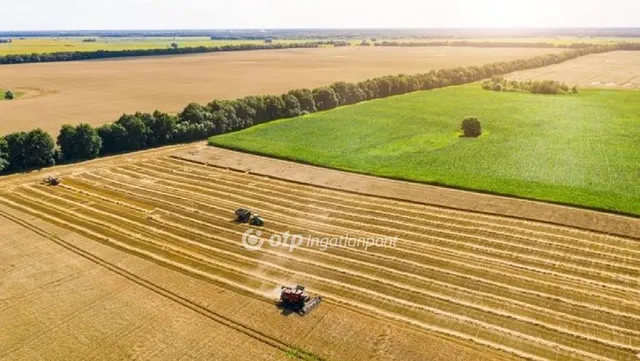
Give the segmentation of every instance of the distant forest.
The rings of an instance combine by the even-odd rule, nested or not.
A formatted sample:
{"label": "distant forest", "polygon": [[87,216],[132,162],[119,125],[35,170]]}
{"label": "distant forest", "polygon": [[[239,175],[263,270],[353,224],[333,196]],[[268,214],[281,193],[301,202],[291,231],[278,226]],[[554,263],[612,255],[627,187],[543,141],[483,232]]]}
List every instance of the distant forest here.
{"label": "distant forest", "polygon": [[552,37],[640,37],[640,28],[560,28],[538,29],[506,29],[464,28],[425,28],[423,29],[242,29],[194,30],[120,30],[98,31],[89,30],[75,31],[32,31],[0,32],[0,37],[73,37],[77,36],[86,37],[94,36],[111,37],[209,37],[222,40],[255,40],[278,39],[357,39],[366,38],[399,39],[413,38],[418,39],[438,38],[443,39],[466,38],[517,38]]}

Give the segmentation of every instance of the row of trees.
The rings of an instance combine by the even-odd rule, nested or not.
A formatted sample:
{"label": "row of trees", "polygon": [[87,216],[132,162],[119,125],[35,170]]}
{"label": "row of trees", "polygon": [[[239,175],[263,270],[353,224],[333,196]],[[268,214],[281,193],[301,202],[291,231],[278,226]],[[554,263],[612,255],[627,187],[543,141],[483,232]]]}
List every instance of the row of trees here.
{"label": "row of trees", "polygon": [[[156,49],[110,50],[103,50],[80,52],[66,52],[22,54],[13,54],[0,56],[0,65],[9,64],[89,60],[96,59],[142,56],[173,55],[236,51],[300,48],[314,48],[326,45],[337,47],[350,46],[350,42],[329,40],[330,41],[316,41],[297,43],[277,43],[228,45],[209,47],[204,46],[196,47],[187,47],[181,48],[174,42],[170,48]],[[592,44],[582,43],[555,45],[551,43],[511,42],[492,42],[458,41],[407,42],[388,41],[374,43],[375,46],[406,46],[410,47],[429,46],[458,46],[481,47],[521,47],[550,48],[557,47],[575,49],[587,49],[598,48]],[[640,43],[623,43],[609,46],[616,46],[622,50],[640,50]],[[359,45],[366,46],[371,44],[365,41]]]}
{"label": "row of trees", "polygon": [[531,58],[463,68],[444,69],[416,75],[401,75],[379,77],[356,83],[339,82],[313,89],[297,89],[281,95],[251,96],[233,100],[215,100],[205,105],[192,103],[176,116],[161,112],[126,114],[113,123],[94,128],[87,124],[63,126],[57,139],[58,151],[51,137],[40,129],[28,133],[22,132],[7,135],[2,140],[7,144],[0,153],[5,169],[11,171],[50,165],[57,161],[65,161],[89,159],[103,155],[143,149],[167,144],[202,140],[214,135],[235,131],[277,119],[293,117],[368,100],[402,94],[419,90],[426,90],[477,81],[506,73],[560,63],[587,54],[615,50],[616,46],[599,46],[589,48],[569,50],[562,53],[544,55]]}
{"label": "row of trees", "polygon": [[252,44],[225,45],[221,46],[207,47],[203,46],[197,47],[174,47],[159,49],[108,50],[67,52],[44,53],[40,54],[16,54],[0,56],[0,64],[36,63],[41,62],[73,61],[97,59],[142,56],[170,55],[238,51],[278,49],[297,48],[314,48],[319,47],[321,42],[306,42],[302,43]]}
{"label": "row of trees", "polygon": [[482,83],[482,88],[486,90],[510,92],[525,92],[537,94],[575,94],[578,92],[576,87],[574,86],[570,89],[568,85],[564,83],[552,80],[519,81],[515,80],[509,80],[501,76],[495,76],[490,79],[486,80]]}

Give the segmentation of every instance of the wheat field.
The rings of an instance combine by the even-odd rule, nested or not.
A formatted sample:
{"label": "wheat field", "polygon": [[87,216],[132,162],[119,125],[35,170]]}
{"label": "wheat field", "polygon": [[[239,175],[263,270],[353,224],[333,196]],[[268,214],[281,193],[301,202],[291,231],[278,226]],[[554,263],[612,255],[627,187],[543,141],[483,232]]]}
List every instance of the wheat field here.
{"label": "wheat field", "polygon": [[178,112],[191,102],[207,103],[215,99],[233,99],[249,95],[280,94],[296,88],[310,88],[338,81],[358,81],[377,76],[401,73],[418,73],[436,69],[485,64],[500,61],[505,61],[562,51],[558,49],[533,49],[503,48],[499,49],[442,47],[416,48],[347,47],[341,48],[299,49],[233,52],[178,56],[133,58],[92,61],[12,65],[0,66],[0,88],[23,92],[24,96],[12,102],[0,102],[0,134],[42,127],[56,136],[62,124],[75,124],[83,122],[95,125],[116,121],[123,113],[163,111]]}
{"label": "wheat field", "polygon": [[[578,360],[635,361],[640,350],[640,303],[638,283],[640,264],[640,246],[634,239],[544,223],[425,205],[329,189],[199,164],[174,157],[163,157],[75,171],[64,176],[61,186],[52,187],[33,182],[14,184],[0,193],[0,205],[14,209],[93,240],[218,284],[224,289],[273,301],[281,284],[304,284],[312,293],[322,295],[326,301],[319,306],[361,311],[431,335],[439,335],[486,351],[490,358],[511,357],[532,360]],[[267,220],[260,236],[264,239],[287,232],[325,238],[348,234],[353,237],[399,237],[395,246],[367,248],[332,247],[322,250],[305,244],[291,252],[285,247],[265,247],[253,252],[241,247],[241,238],[248,226],[232,222],[234,209],[242,206],[257,210]],[[315,345],[314,354],[325,355],[326,349]],[[331,359],[348,359],[339,353]]]}

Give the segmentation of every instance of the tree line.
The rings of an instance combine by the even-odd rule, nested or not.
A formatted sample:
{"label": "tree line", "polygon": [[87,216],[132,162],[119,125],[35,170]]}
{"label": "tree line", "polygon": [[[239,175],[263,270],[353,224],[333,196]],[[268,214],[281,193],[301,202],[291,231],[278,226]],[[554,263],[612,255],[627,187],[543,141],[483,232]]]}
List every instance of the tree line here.
{"label": "tree line", "polygon": [[478,66],[452,68],[411,75],[401,74],[374,78],[355,83],[338,82],[313,89],[296,89],[280,95],[250,96],[234,100],[214,100],[207,104],[189,103],[177,116],[163,112],[124,114],[116,122],[95,127],[86,124],[74,125],[63,125],[55,141],[49,134],[40,129],[27,132],[12,133],[0,138],[0,166],[7,172],[49,166],[59,162],[91,159],[100,156],[144,149],[163,145],[200,140],[216,135],[236,131],[281,118],[289,118],[359,102],[422,90],[426,90],[473,82],[516,71],[536,68],[559,63],[588,54],[608,52],[619,49],[615,44],[578,49],[572,49],[561,53],[542,55],[527,59],[521,59]]}
{"label": "tree line", "polygon": [[142,56],[173,55],[236,51],[301,48],[317,48],[326,42],[304,42],[302,43],[253,44],[233,44],[209,47],[204,46],[196,47],[176,47],[152,49],[108,50],[66,52],[23,54],[13,54],[0,56],[0,64],[13,64],[30,63],[72,61],[127,57]]}
{"label": "tree line", "polygon": [[[0,65],[11,64],[72,61],[143,56],[176,55],[236,51],[281,49],[300,48],[315,48],[325,45],[337,47],[347,47],[351,45],[349,41],[333,40],[313,41],[297,43],[234,44],[209,47],[204,46],[194,47],[178,47],[175,43],[170,48],[142,49],[108,50],[24,54],[12,54],[0,56]],[[489,42],[467,41],[446,41],[412,42],[383,41],[374,43],[375,46],[404,46],[408,47],[439,46],[496,47],[560,48],[575,49],[584,49],[598,47],[588,43],[579,43],[555,45],[551,43],[537,42]],[[640,50],[640,43],[623,43],[609,46],[616,46],[621,50]],[[364,40],[360,45],[364,46],[371,45]]]}

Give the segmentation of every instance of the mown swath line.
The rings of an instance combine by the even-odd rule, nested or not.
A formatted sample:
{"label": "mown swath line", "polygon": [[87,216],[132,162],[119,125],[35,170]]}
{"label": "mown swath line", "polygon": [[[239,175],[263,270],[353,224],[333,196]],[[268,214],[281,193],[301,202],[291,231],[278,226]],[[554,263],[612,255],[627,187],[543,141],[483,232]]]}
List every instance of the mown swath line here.
{"label": "mown swath line", "polygon": [[[334,285],[348,290],[352,289],[357,292],[369,294],[374,299],[385,299],[393,302],[393,304],[400,304],[412,308],[417,307],[425,311],[438,315],[457,319],[461,321],[470,323],[480,327],[485,328],[508,335],[533,342],[542,343],[552,347],[556,347],[572,353],[576,353],[599,360],[610,360],[603,355],[610,355],[611,353],[624,354],[614,348],[607,348],[601,345],[598,349],[589,343],[583,344],[591,350],[587,351],[569,346],[558,344],[552,341],[545,341],[539,338],[526,335],[513,330],[507,329],[502,326],[490,325],[485,322],[479,321],[466,316],[461,316],[429,306],[423,305],[419,305],[415,303],[352,285],[318,276],[307,274],[308,278],[314,279],[322,284],[330,285]],[[289,269],[273,264],[268,264],[273,269],[280,269],[285,276]],[[76,217],[85,219],[92,218],[73,211],[67,211]],[[236,267],[225,262],[227,268],[234,269],[238,272],[245,273]],[[122,233],[130,233],[119,227],[112,227]],[[46,203],[47,207],[53,207],[62,211],[57,205]],[[185,243],[192,244],[195,243],[183,238],[181,240]],[[121,217],[117,217],[120,221],[125,222],[132,223]],[[63,197],[53,196],[59,201],[64,201]],[[92,222],[98,222],[99,225],[103,222],[93,218]],[[81,208],[88,209],[90,206],[79,205]],[[138,237],[134,234],[128,234],[129,237]],[[594,352],[601,353],[602,356],[592,353]],[[39,200],[30,199],[33,203]],[[194,258],[200,258],[195,255],[190,255]],[[22,193],[21,197],[26,197]],[[222,252],[218,248],[217,252]],[[220,265],[218,261],[216,264]]]}
{"label": "mown swath line", "polygon": [[[262,190],[266,193],[247,191],[247,194],[261,194],[278,195],[299,205],[312,204],[316,208],[328,212],[338,212],[342,214],[353,215],[361,219],[368,219],[375,218],[378,224],[385,224],[389,226],[395,226],[410,227],[415,230],[433,231],[448,235],[459,235],[484,241],[484,243],[497,243],[503,247],[516,247],[541,253],[567,261],[567,257],[587,262],[591,267],[593,263],[618,271],[611,274],[625,273],[635,276],[640,276],[640,259],[622,258],[615,259],[615,262],[600,260],[599,254],[593,251],[587,251],[587,257],[576,254],[585,250],[570,247],[569,253],[548,251],[550,244],[556,250],[560,244],[545,241],[538,239],[531,239],[519,235],[488,231],[484,228],[459,226],[455,224],[425,219],[411,218],[399,215],[349,206],[345,205],[346,200],[335,205],[309,198],[297,196],[291,189],[288,193],[275,191],[270,188]],[[173,174],[178,174],[181,180],[189,180],[189,184],[194,184],[194,179],[198,179],[198,184],[203,182],[216,187],[224,186],[226,190],[232,188],[237,182],[227,182],[218,178],[214,182],[209,179],[146,163],[142,165],[132,165],[131,168],[143,170],[156,170]],[[494,237],[497,235],[510,237],[508,242]],[[635,260],[636,266],[625,267],[621,262],[634,263]],[[487,234],[493,238],[478,236],[478,232]],[[255,186],[255,182],[250,182],[252,189],[261,189]],[[408,223],[401,219],[409,219],[415,223]],[[435,227],[423,226],[419,224],[431,224]],[[442,232],[442,228],[448,228],[449,231]],[[518,238],[522,239],[521,243],[514,241]],[[543,245],[537,247],[538,243]]]}
{"label": "mown swath line", "polygon": [[[409,234],[412,238],[403,237],[403,243],[411,243],[415,248],[425,251],[432,248],[447,249],[464,254],[473,254],[474,257],[492,261],[497,263],[506,264],[516,267],[557,276],[579,282],[583,282],[620,291],[636,291],[637,278],[615,275],[614,279],[604,277],[602,271],[594,274],[589,268],[574,266],[569,267],[563,263],[553,263],[552,267],[556,269],[560,265],[565,272],[560,272],[553,269],[537,266],[536,261],[545,264],[545,260],[510,252],[500,251],[480,245],[467,246],[471,251],[455,250],[454,246],[462,247],[466,245],[449,239],[432,236],[427,236],[431,243],[415,241],[414,238],[423,236],[414,232],[403,231],[403,234]],[[132,174],[140,178],[144,177],[156,179],[156,183],[175,189],[167,184],[177,185],[181,187],[181,191],[186,192],[191,188],[202,196],[206,194],[217,193],[222,196],[219,191],[193,185],[188,186],[182,183],[168,180],[169,176],[162,175],[158,178],[147,174],[142,174],[120,168],[119,173]],[[260,204],[264,207],[283,208],[285,212],[290,212],[291,207],[283,206],[281,201],[256,194],[252,198],[224,193],[228,197],[237,197],[247,204]],[[378,229],[387,234],[399,234],[398,230],[386,227],[372,225],[368,228]],[[358,222],[343,220],[335,220],[339,222],[351,224],[353,230],[362,225]],[[450,245],[435,246],[433,241],[439,241]],[[313,218],[313,214],[299,210],[298,214],[303,213],[309,215],[309,219]],[[521,262],[511,262],[512,258],[519,258]],[[268,199],[263,201],[257,199],[261,197]],[[573,274],[565,273],[570,270]],[[528,261],[529,265],[522,264]],[[480,256],[479,251],[485,255]],[[380,237],[385,233],[379,233]],[[503,258],[497,258],[500,254]],[[313,206],[308,206],[307,209]]]}
{"label": "mown swath line", "polygon": [[[315,206],[303,206],[298,204],[298,210],[306,209],[311,208],[317,208],[319,211],[324,212],[340,213],[339,212],[324,208],[324,209]],[[136,171],[131,171],[137,174],[142,175],[146,175],[155,179],[159,179],[161,176],[154,172],[148,173],[150,172],[145,173],[144,169],[142,174]],[[431,229],[422,228],[423,230],[427,230],[433,233],[438,233],[443,234],[447,236],[453,234],[457,236],[462,236],[459,234],[450,233],[443,232],[440,230],[431,228]],[[259,193],[254,193],[250,191],[245,192],[254,196],[253,198],[255,199],[259,197],[268,198],[268,196],[263,196]],[[178,181],[186,183],[191,184],[195,187],[199,187],[199,185],[193,185],[193,183],[188,180],[184,178],[176,178]],[[349,213],[342,213],[343,215],[347,216],[351,216],[359,220],[359,221],[366,220],[366,218],[359,218]],[[481,237],[475,237],[473,238],[467,238],[467,241],[475,242],[475,245],[479,243],[475,240]],[[385,219],[377,219],[375,223],[380,224],[385,223]],[[486,243],[496,243],[488,239],[481,239]],[[511,247],[515,246],[511,244],[503,244],[502,245],[503,249],[506,246]],[[131,167],[137,168],[134,166],[127,166],[126,168],[128,172]],[[228,187],[224,187],[228,190],[232,190],[234,188]],[[495,244],[492,249],[497,249]],[[270,199],[272,200],[278,199],[274,197]],[[417,234],[415,232],[411,235],[415,236]],[[583,269],[589,270],[592,268],[584,268]],[[221,187],[218,183],[216,187]],[[463,236],[468,237],[468,235],[463,235]],[[390,229],[389,226],[385,228]],[[169,178],[168,176],[163,178]],[[356,214],[358,212],[353,212]]]}
{"label": "mown swath line", "polygon": [[[344,268],[342,272],[356,277],[357,280],[367,279],[372,282],[367,289],[374,289],[377,281],[403,290],[408,290],[414,293],[420,293],[425,296],[437,298],[442,301],[452,303],[501,316],[510,318],[537,325],[546,329],[558,331],[557,327],[552,326],[534,319],[519,316],[518,314],[506,313],[502,311],[466,302],[458,302],[449,297],[438,294],[430,293],[406,284],[400,285],[389,280],[378,278],[373,278],[364,273],[354,272]],[[201,237],[208,240],[215,239],[218,243],[218,248],[220,248],[220,243],[230,243],[235,246],[238,246],[236,242],[226,240],[222,238],[213,237],[206,233],[193,230],[177,223],[167,222],[161,222],[155,219],[155,222],[161,223],[163,231],[178,236],[174,230],[179,229],[186,233],[189,239],[194,239],[194,236]],[[312,261],[302,260],[287,253],[263,251],[263,254],[275,255],[282,258],[298,261],[308,269],[311,265],[323,268],[319,273],[327,276],[334,272],[334,266]],[[631,347],[617,342],[593,337],[581,333],[573,336],[605,344],[615,348],[628,348],[633,351]],[[64,193],[64,196],[55,196],[61,201],[66,201],[80,207],[87,198],[77,198],[78,202],[69,200],[77,197],[68,194],[68,192],[59,192],[53,190],[54,193]],[[99,212],[110,212],[120,214],[132,211],[129,209],[119,206],[112,209],[107,207]],[[137,224],[142,216],[137,212],[124,220],[133,220],[134,217],[138,218]],[[565,333],[575,333],[575,330],[562,329],[558,330]],[[340,274],[327,278],[333,280],[340,279]],[[94,203],[89,207],[93,208],[99,206],[99,204]],[[47,193],[32,189],[35,191],[46,196]],[[231,249],[231,253],[237,253],[237,248]],[[265,258],[260,258],[261,261],[265,261]],[[122,221],[123,219],[119,217],[117,218]],[[154,228],[158,228],[157,223]]]}
{"label": "mown swath line", "polygon": [[[141,167],[155,166],[167,172],[191,176],[198,174],[198,179],[212,181],[211,176],[217,181],[225,180],[237,185],[238,180],[252,184],[252,188],[262,189],[267,192],[271,192],[275,189],[287,195],[293,194],[316,203],[320,199],[331,205],[336,206],[346,205],[354,208],[365,209],[369,211],[378,212],[382,209],[394,219],[408,219],[414,221],[423,221],[426,217],[445,223],[452,220],[459,224],[469,225],[473,229],[482,229],[488,232],[494,232],[493,229],[485,229],[489,226],[509,230],[505,232],[497,232],[511,235],[527,233],[558,240],[553,243],[575,248],[583,244],[587,244],[610,251],[617,250],[621,253],[616,256],[626,258],[629,252],[634,253],[640,256],[640,250],[638,242],[624,239],[616,239],[616,243],[628,242],[632,246],[628,248],[618,248],[615,243],[610,245],[612,236],[598,234],[593,232],[581,231],[581,238],[577,238],[528,229],[525,227],[542,228],[545,224],[513,219],[504,217],[492,216],[465,211],[457,211],[448,209],[397,201],[371,196],[367,198],[356,193],[315,187],[252,174],[247,174],[236,171],[201,165],[195,165],[191,162],[182,161],[172,158],[163,158],[147,163],[135,163]],[[607,237],[607,244],[585,240],[586,236],[595,237]],[[547,225],[552,230],[565,230],[555,225]],[[189,172],[180,171],[178,167],[189,170]],[[379,200],[375,203],[370,202],[371,198]],[[515,227],[506,224],[517,224]],[[573,228],[568,230],[579,232]]]}
{"label": "mown swath line", "polygon": [[[60,222],[68,227],[70,224],[64,221],[60,221],[55,218],[51,217],[49,213],[34,212],[33,210],[23,207],[19,204],[9,201],[8,202],[9,205],[48,220],[55,224],[60,224]],[[397,320],[402,320],[423,329],[429,325],[397,315],[391,317]],[[72,226],[75,230],[82,234],[93,234],[93,236],[106,241],[112,241],[112,240],[96,234],[84,228]],[[466,335],[460,334],[453,332],[441,332],[451,336],[456,336],[473,341],[475,340]],[[522,353],[515,349],[513,349],[514,354],[517,354],[526,358],[534,360],[542,360],[545,358],[539,358],[534,356],[526,357],[526,353]],[[158,262],[162,262],[161,259],[150,254],[140,253],[138,254],[141,255],[146,256]],[[372,307],[361,304],[363,305],[356,305],[361,309],[365,309],[371,311],[375,311]],[[481,344],[500,349],[500,345],[490,346],[493,344],[478,342]],[[134,250],[122,244],[118,244],[122,248],[134,252]],[[432,330],[438,332],[439,328],[433,326]],[[202,272],[191,270],[196,274],[202,274]],[[352,308],[354,306],[349,304],[348,308]],[[184,266],[180,268],[184,270]]]}
{"label": "mown swath line", "polygon": [[128,284],[120,285],[104,296],[100,298],[96,299],[66,315],[61,319],[55,321],[55,322],[46,324],[29,337],[12,344],[10,348],[0,351],[0,357],[9,356],[28,345],[37,341],[47,334],[60,328],[72,321],[76,320],[82,316],[86,312],[96,308],[103,302],[118,297],[123,292],[133,285]]}
{"label": "mown swath line", "polygon": [[[169,211],[165,212],[172,218],[180,218],[191,223],[198,222],[195,224],[205,225],[209,228],[213,228],[217,231],[224,233],[234,233],[239,239],[242,232],[238,231],[229,230],[228,225],[218,226],[211,225],[210,222],[215,218],[228,222],[225,216],[219,216],[200,210],[197,212],[202,215],[209,223],[197,221],[193,218],[185,217],[177,213]],[[69,185],[69,181],[68,179],[62,187],[70,188],[74,191],[94,197],[103,201],[109,202],[133,209],[142,212],[146,212],[147,208],[141,208],[118,201],[113,201],[112,197],[115,193],[107,191],[110,197],[104,197],[91,192],[67,186]],[[156,208],[155,211],[164,211],[168,208],[177,208],[181,211],[191,213],[191,217],[195,217],[199,214],[194,214],[191,208],[179,205],[177,202],[163,203],[156,201],[151,202],[157,207],[166,207],[160,210]],[[332,257],[354,263],[370,265],[370,263],[355,260],[339,256],[332,256]],[[601,327],[603,326],[610,327],[622,332],[634,332],[629,330],[606,324],[596,323],[596,326]],[[385,271],[390,273],[397,272],[407,276],[407,273],[402,272],[389,268],[385,268]],[[510,291],[504,288],[501,290],[496,292],[497,295]],[[422,277],[421,280],[426,280],[429,282],[436,282],[433,277],[429,279]],[[565,318],[570,317],[574,317],[558,312],[557,314]],[[317,252],[309,249],[302,248],[300,251]],[[555,312],[544,308],[539,309],[545,312]],[[571,311],[575,311],[577,307],[573,306],[568,309]],[[578,320],[588,321],[578,316],[574,318]],[[435,278],[441,278],[444,276],[441,271],[439,276]],[[453,287],[451,285],[444,283],[440,284],[450,287]],[[528,306],[529,304],[521,302],[520,304]],[[103,188],[98,188],[102,192],[106,191]],[[548,301],[545,302],[545,306],[549,307]],[[146,198],[138,193],[138,198],[142,197]],[[510,300],[507,298],[502,298],[498,297],[499,299]],[[488,294],[479,292],[479,294],[488,295]],[[496,298],[495,294],[489,296]],[[325,251],[323,254],[330,256]],[[466,288],[464,292],[469,292]],[[520,295],[524,292],[520,292],[518,294]]]}
{"label": "mown swath line", "polygon": [[[563,251],[562,253],[590,261],[592,260],[601,259],[601,263],[611,266],[619,266],[632,267],[631,271],[636,271],[640,266],[640,251],[637,257],[631,257],[631,251],[627,251],[621,254],[614,254],[615,248],[606,247],[607,252],[602,252],[603,248],[600,244],[596,244],[600,251],[589,248],[581,247],[565,242],[554,242],[539,238],[539,235],[525,236],[526,232],[521,229],[516,232],[516,228],[507,228],[507,232],[487,228],[490,226],[495,227],[495,224],[480,223],[453,217],[440,217],[424,213],[419,216],[408,216],[409,210],[402,208],[395,208],[396,213],[390,212],[386,205],[360,202],[350,200],[347,193],[341,194],[342,198],[327,197],[305,191],[301,192],[296,190],[292,187],[286,188],[256,180],[255,177],[242,180],[251,183],[251,188],[282,196],[289,200],[295,199],[304,204],[324,205],[363,216],[371,215],[392,220],[397,223],[414,225],[424,223],[429,223],[441,228],[446,228],[473,236],[479,234],[489,237],[498,237],[512,240],[521,239],[518,244],[538,249],[547,250],[551,247]],[[200,175],[196,172],[184,172],[168,166],[157,165],[157,163],[164,164],[162,160],[137,165],[142,169],[158,169],[165,172],[200,180],[206,183],[223,184],[232,186],[238,183],[241,176],[215,175],[207,177]]]}
{"label": "mown swath line", "polygon": [[[526,229],[552,237],[559,237],[579,242],[586,242],[595,243],[605,247],[617,248],[622,244],[629,245],[624,250],[638,252],[638,241],[612,235],[541,222],[469,211],[465,211],[428,205],[419,203],[403,201],[396,199],[372,196],[320,186],[311,186],[307,184],[287,181],[274,177],[270,177],[252,174],[226,168],[222,168],[214,165],[181,158],[177,156],[169,156],[161,159],[169,161],[174,161],[191,166],[195,165],[202,169],[219,172],[227,172],[223,174],[233,174],[261,179],[267,179],[271,182],[276,182],[292,187],[300,187],[304,189],[311,189],[313,193],[322,194],[326,192],[357,198],[367,203],[367,198],[374,198],[382,200],[389,204],[399,205],[398,210],[407,212],[407,208],[418,210],[418,215],[425,213],[441,215],[449,214],[468,219],[476,219],[480,225],[500,223],[501,224],[507,223],[513,225],[516,230]],[[594,239],[588,242],[587,238]],[[594,240],[598,238],[601,242]]]}
{"label": "mown swath line", "polygon": [[[237,322],[220,314],[216,313],[193,302],[175,293],[148,281],[120,267],[106,261],[69,243],[58,237],[49,233],[6,212],[0,210],[0,215],[31,230],[36,233],[44,237],[90,261],[108,269],[113,272],[149,290],[183,306],[201,315],[226,326],[272,347],[285,351],[290,350],[292,346],[284,343],[275,338],[259,332]],[[299,359],[313,361],[311,357],[303,354],[300,354],[295,356]],[[138,255],[144,254],[139,250],[134,250]],[[23,208],[14,203],[14,207],[17,206]],[[125,245],[117,245],[120,248]],[[125,247],[132,251],[131,247]],[[167,264],[166,260],[162,262]]]}
{"label": "mown swath line", "polygon": [[[440,229],[423,227],[422,230],[441,235],[448,236],[466,237],[468,242],[473,242],[480,247],[488,248],[483,245],[486,244],[490,244],[489,249],[494,249],[498,250],[496,243],[503,248],[499,251],[508,252],[510,251],[504,251],[505,246],[513,248],[518,247],[512,244],[501,242],[496,242],[490,239],[475,236],[470,238],[469,235],[443,231]],[[306,206],[298,204],[296,209],[301,210],[311,208],[315,208],[322,212],[328,212],[342,214],[346,216],[350,216],[359,221],[367,220],[367,218],[358,216],[359,212],[345,213],[326,208],[321,208],[314,204],[313,206],[307,205]],[[146,170],[138,171],[133,170],[134,174],[146,175],[155,179],[160,179],[162,176],[155,172]],[[279,198],[264,196],[260,193],[255,193],[247,190],[246,193],[252,195],[254,199],[259,197],[268,198],[274,200]],[[200,186],[185,178],[181,178],[175,177],[176,180],[198,187]],[[376,218],[376,225],[387,223],[393,223],[389,222],[384,219]],[[626,277],[623,275],[611,274],[609,271],[602,271],[599,273],[609,274],[615,277]],[[594,267],[590,264],[588,265],[592,267],[581,267],[582,271],[589,271]],[[133,166],[128,166],[124,168],[130,171],[130,168],[139,169],[141,167]],[[552,253],[545,251],[538,251],[538,253],[546,253],[552,257],[554,257]],[[567,262],[566,258],[562,258],[560,254],[560,261]],[[216,188],[221,188],[220,182],[215,184]],[[419,235],[416,233],[411,231],[410,235],[414,236]],[[227,190],[231,190],[234,188],[221,186]],[[629,272],[636,273],[635,270],[624,269]],[[530,252],[531,247],[527,247],[527,252]],[[538,258],[538,262],[540,260],[547,260],[544,258]],[[591,263],[595,261],[590,259],[587,262]],[[421,228],[410,225],[406,225],[415,228]],[[384,227],[388,229],[398,229],[396,228]],[[170,178],[172,177],[166,176],[162,178]],[[577,268],[582,266],[576,265]],[[484,242],[479,243],[480,240]]]}
{"label": "mown swath line", "polygon": [[[170,194],[158,191],[152,191],[151,192],[157,195],[160,194],[173,198],[184,199],[194,206],[197,205],[200,207],[208,207],[211,205],[197,201],[178,196],[174,194]],[[133,194],[139,197],[141,192],[151,191],[148,188],[142,188],[132,185],[131,181],[125,183],[117,181],[111,178],[109,182],[118,184],[120,188],[132,187],[136,189],[136,193]],[[621,314],[615,307],[611,308],[604,308],[591,304],[578,301],[578,303],[587,307],[595,308],[604,310],[606,312],[611,312],[615,314]],[[484,268],[479,268],[471,266],[467,263],[461,263],[454,260],[447,260],[447,262],[456,263],[461,266],[474,269],[474,272],[478,273],[482,273],[487,270]],[[554,295],[554,299],[559,299],[575,304],[576,301],[566,299],[566,298],[559,295]],[[592,300],[593,298],[597,298],[602,295],[595,293],[588,293],[589,297],[587,299]],[[520,278],[522,277],[502,273],[500,277],[508,278],[512,277]],[[542,282],[534,278],[524,278],[530,283]],[[560,294],[565,294],[570,289],[563,288],[559,289]],[[620,302],[625,302],[622,300],[617,300],[615,304],[618,308],[622,307]],[[420,267],[424,266],[419,263],[412,262],[408,262],[414,266]],[[637,317],[632,314],[624,313],[626,317]],[[90,175],[89,176],[101,179],[101,177]],[[578,290],[572,289],[573,293],[578,292]],[[386,257],[383,255],[377,255],[380,257]],[[405,259],[404,263],[408,263]],[[536,291],[528,291],[532,293]],[[552,286],[555,284],[548,284]],[[111,186],[103,185],[107,187]]]}

